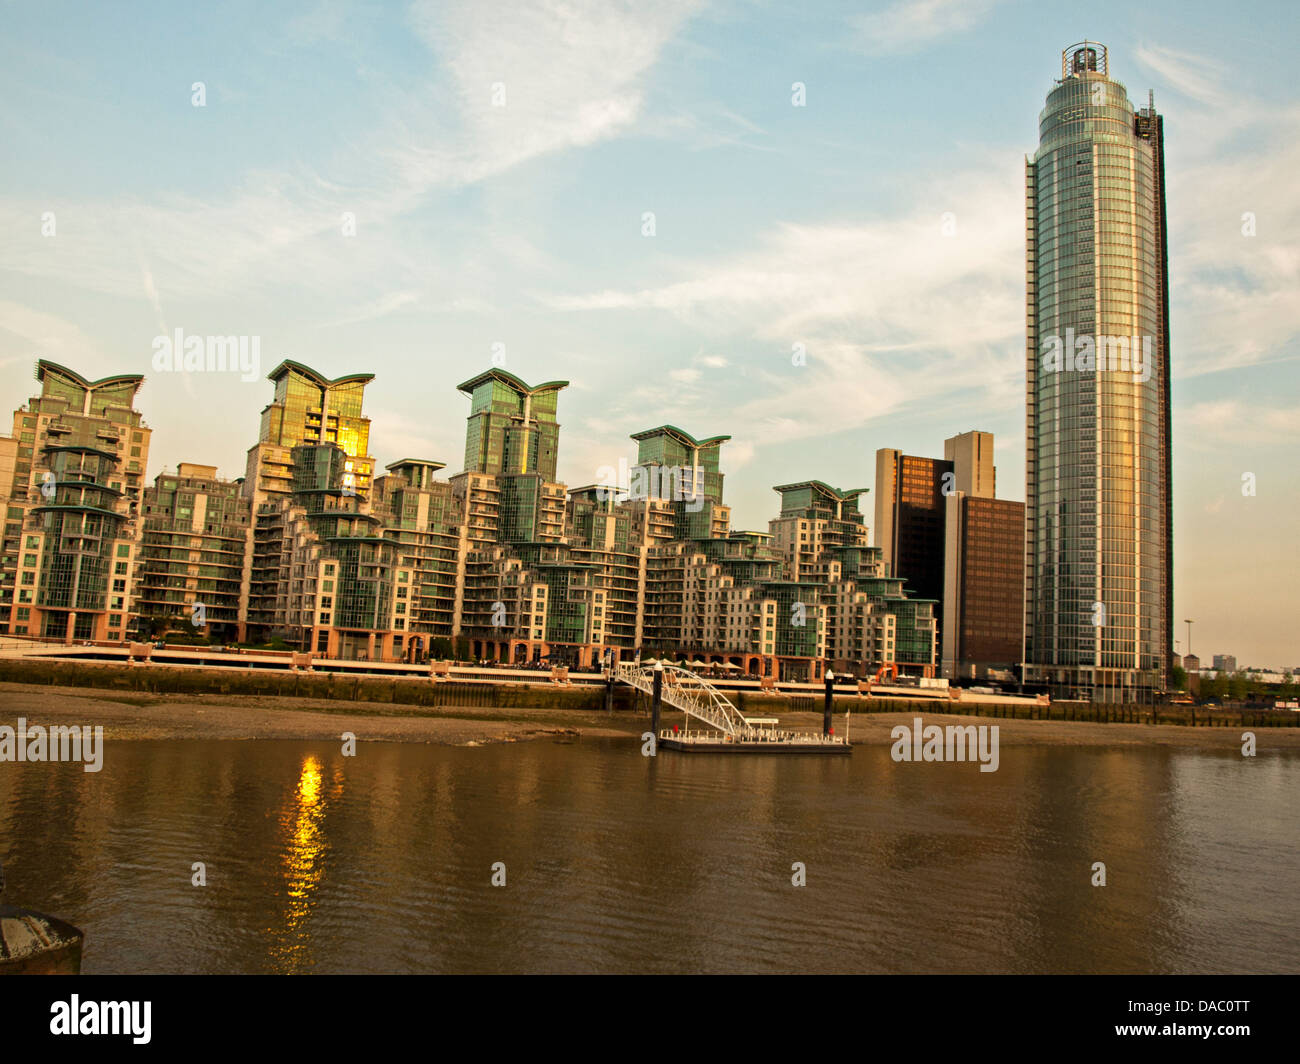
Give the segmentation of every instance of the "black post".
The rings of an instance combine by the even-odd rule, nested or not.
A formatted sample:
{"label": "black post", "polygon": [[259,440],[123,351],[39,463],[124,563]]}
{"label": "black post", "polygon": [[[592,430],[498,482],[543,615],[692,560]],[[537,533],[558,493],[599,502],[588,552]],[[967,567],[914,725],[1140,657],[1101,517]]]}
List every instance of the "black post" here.
{"label": "black post", "polygon": [[605,701],[605,712],[612,712],[613,705],[614,669],[612,658],[612,654],[607,652],[606,661],[607,674],[606,678]]}
{"label": "black post", "polygon": [[662,698],[663,670],[661,666],[657,665],[654,670],[652,702],[652,732],[657,739],[659,733],[660,713]]}
{"label": "black post", "polygon": [[827,670],[825,677],[824,711],[823,718],[823,737],[829,737],[831,729],[833,696],[834,676],[833,671]]}

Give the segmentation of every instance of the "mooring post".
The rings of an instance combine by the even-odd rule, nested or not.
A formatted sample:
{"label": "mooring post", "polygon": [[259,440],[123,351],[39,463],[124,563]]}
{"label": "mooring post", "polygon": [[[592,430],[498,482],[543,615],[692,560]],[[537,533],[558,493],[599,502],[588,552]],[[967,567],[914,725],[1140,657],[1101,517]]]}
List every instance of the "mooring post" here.
{"label": "mooring post", "polygon": [[831,730],[834,676],[833,672],[828,669],[825,674],[825,684],[823,726],[823,736],[828,738]]}
{"label": "mooring post", "polygon": [[657,739],[659,731],[661,702],[662,702],[662,689],[664,673],[662,662],[657,662],[654,667],[653,674],[652,715],[652,732]]}
{"label": "mooring post", "polygon": [[606,683],[604,707],[606,712],[612,712],[613,704],[614,672],[614,667],[612,657],[612,650],[607,650],[605,657]]}

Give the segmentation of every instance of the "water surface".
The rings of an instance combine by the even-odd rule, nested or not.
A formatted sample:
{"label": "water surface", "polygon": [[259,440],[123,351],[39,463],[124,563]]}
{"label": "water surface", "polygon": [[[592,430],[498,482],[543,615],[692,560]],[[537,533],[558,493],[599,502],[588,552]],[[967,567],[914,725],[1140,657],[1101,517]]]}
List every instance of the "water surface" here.
{"label": "water surface", "polygon": [[[86,930],[86,973],[584,972],[1300,972],[1300,834],[1296,818],[1300,756],[1241,756],[1169,750],[1004,746],[998,772],[982,774],[974,764],[894,764],[886,748],[858,747],[850,759],[673,755],[645,759],[633,739],[462,747],[360,743],[356,757],[343,757],[338,745],[295,741],[153,741],[109,743],[100,773],[65,764],[0,764],[0,843],[9,883],[5,898],[67,919]],[[191,885],[193,863],[206,864],[207,887]],[[491,886],[494,862],[505,863],[506,886]],[[1107,886],[1091,886],[1097,861],[1106,863]],[[792,886],[793,863],[805,865],[807,886]]]}

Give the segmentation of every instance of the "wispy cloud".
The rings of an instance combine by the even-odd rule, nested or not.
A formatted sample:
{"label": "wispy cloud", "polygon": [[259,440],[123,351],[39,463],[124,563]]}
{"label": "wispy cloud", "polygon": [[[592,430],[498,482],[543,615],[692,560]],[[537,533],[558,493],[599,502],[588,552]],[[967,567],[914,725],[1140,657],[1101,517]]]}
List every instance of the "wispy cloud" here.
{"label": "wispy cloud", "polygon": [[78,327],[54,315],[38,311],[11,301],[0,301],[0,356],[34,362],[40,357],[76,367],[80,373],[90,374],[114,372],[115,368],[108,365],[98,345]]}
{"label": "wispy cloud", "polygon": [[389,293],[353,311],[324,323],[323,326],[329,327],[375,320],[390,314],[399,309],[417,303],[420,297],[418,292],[408,290]]}
{"label": "wispy cloud", "polygon": [[[1157,107],[1165,116],[1170,231],[1171,295],[1175,315],[1171,340],[1175,377],[1191,377],[1300,356],[1300,186],[1294,179],[1300,168],[1300,109],[1294,105],[1265,104],[1234,91],[1222,67],[1212,59],[1166,48],[1138,48],[1138,61],[1157,78]],[[1173,89],[1174,97],[1161,100],[1160,89]]]}
{"label": "wispy cloud", "polygon": [[[678,264],[680,278],[655,288],[552,295],[544,300],[550,308],[587,313],[667,313],[713,342],[725,340],[748,354],[739,364],[748,384],[733,396],[738,421],[761,425],[764,442],[819,436],[863,425],[905,402],[923,403],[966,389],[982,391],[1001,378],[1017,379],[1023,372],[1023,191],[1017,170],[1007,167],[999,181],[982,172],[969,172],[923,189],[904,216],[856,223],[775,226],[757,248],[717,261]],[[722,356],[704,356],[701,366],[728,365]],[[952,214],[956,232],[945,236],[943,214]]]}
{"label": "wispy cloud", "polygon": [[998,0],[896,0],[883,9],[856,15],[850,20],[856,33],[855,40],[861,49],[871,54],[905,53],[917,50],[941,38],[971,29],[984,19]]}
{"label": "wispy cloud", "polygon": [[1212,450],[1229,445],[1238,449],[1244,446],[1274,447],[1283,442],[1300,439],[1300,411],[1293,407],[1269,405],[1256,401],[1247,402],[1233,397],[1188,405],[1179,412],[1179,429],[1186,444],[1199,449]]}
{"label": "wispy cloud", "polygon": [[[78,222],[75,232],[64,225],[55,245],[31,223],[47,205],[12,199],[0,200],[0,225],[8,236],[0,247],[0,269],[61,280],[84,289],[118,295],[138,295],[140,274],[122,259],[122,247],[138,247],[158,284],[174,297],[242,294],[279,283],[331,294],[393,262],[402,243],[400,220],[436,190],[452,190],[486,180],[538,157],[608,139],[631,129],[643,110],[645,78],[663,48],[698,5],[681,0],[633,8],[592,2],[518,4],[508,7],[440,0],[411,7],[411,31],[436,60],[425,82],[400,89],[378,88],[387,118],[374,131],[343,138],[326,177],[314,170],[244,172],[229,193],[200,197],[172,196],[144,202],[71,204],[67,210]],[[338,33],[342,14],[326,3],[291,31],[312,39]],[[345,211],[356,215],[357,237],[345,237],[340,222]],[[55,247],[75,249],[74,255],[53,254]],[[505,94],[494,105],[494,85]]]}

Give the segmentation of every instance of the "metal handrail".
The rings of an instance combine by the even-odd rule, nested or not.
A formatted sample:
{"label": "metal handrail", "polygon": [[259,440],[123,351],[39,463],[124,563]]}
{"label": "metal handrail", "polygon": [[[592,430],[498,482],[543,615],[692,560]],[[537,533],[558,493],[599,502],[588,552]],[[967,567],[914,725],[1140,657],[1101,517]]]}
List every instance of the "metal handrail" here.
{"label": "metal handrail", "polygon": [[[752,738],[755,730],[732,703],[706,680],[689,670],[676,666],[662,666],[663,677],[662,698],[665,703],[715,728],[734,739]],[[643,666],[635,662],[620,662],[614,669],[614,678],[648,694],[653,694],[655,667]]]}

